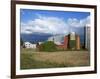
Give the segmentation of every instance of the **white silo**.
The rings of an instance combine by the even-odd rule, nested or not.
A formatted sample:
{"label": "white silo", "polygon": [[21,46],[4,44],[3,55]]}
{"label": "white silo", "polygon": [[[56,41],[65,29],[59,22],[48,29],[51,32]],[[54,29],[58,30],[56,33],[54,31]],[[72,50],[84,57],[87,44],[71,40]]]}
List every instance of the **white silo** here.
{"label": "white silo", "polygon": [[89,51],[90,49],[90,25],[86,25],[85,33],[86,31],[85,35],[86,34],[85,38],[86,36],[85,41],[85,49],[86,47]]}

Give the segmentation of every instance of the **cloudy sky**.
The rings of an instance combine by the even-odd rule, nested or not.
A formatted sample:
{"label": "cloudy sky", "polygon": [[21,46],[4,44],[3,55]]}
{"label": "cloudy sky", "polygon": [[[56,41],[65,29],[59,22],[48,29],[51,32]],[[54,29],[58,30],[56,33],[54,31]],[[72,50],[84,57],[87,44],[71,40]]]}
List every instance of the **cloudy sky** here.
{"label": "cloudy sky", "polygon": [[20,17],[21,25],[20,23],[21,27],[21,34],[27,34],[42,33],[57,34],[68,34],[70,32],[77,30],[79,28],[83,27],[87,24],[90,24],[90,13],[88,12],[75,12],[65,11],[67,12],[63,11],[51,11],[41,10],[25,9],[20,9]]}

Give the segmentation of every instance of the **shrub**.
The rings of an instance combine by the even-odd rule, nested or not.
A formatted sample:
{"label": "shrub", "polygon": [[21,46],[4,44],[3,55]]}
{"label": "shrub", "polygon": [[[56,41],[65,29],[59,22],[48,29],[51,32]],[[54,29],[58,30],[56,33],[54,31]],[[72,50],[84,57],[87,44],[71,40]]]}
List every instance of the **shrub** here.
{"label": "shrub", "polygon": [[41,44],[41,46],[40,51],[53,52],[57,50],[56,47],[56,46],[53,41],[47,41]]}

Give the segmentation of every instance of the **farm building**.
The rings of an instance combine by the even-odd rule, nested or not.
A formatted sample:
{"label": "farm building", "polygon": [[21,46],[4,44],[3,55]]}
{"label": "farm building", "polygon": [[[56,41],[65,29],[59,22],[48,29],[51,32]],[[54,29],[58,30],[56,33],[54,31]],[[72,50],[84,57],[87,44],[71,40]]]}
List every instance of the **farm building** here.
{"label": "farm building", "polygon": [[27,48],[32,48],[36,49],[36,44],[33,44],[29,42],[24,42],[24,47]]}
{"label": "farm building", "polygon": [[[75,33],[76,32],[71,32],[70,34],[66,35],[56,35],[49,37],[47,41],[53,41],[56,46],[57,49],[61,49],[65,50],[70,49],[75,50],[79,50],[81,48],[80,41],[80,36]],[[24,47],[27,48],[32,48],[37,49],[42,46],[40,45],[45,42],[38,42],[37,44],[33,44],[29,42],[24,42]]]}
{"label": "farm building", "polygon": [[50,37],[49,37],[47,41],[53,41],[58,43],[59,41],[59,43],[63,42],[64,38],[65,35],[60,35],[62,34],[58,35],[54,35]]}
{"label": "farm building", "polygon": [[79,50],[80,48],[80,36],[76,34],[74,33],[76,32],[71,32],[70,34],[66,35],[62,35],[58,36],[57,34],[57,36],[53,36],[49,38],[48,37],[48,41],[52,41],[56,44],[58,49],[75,49]]}

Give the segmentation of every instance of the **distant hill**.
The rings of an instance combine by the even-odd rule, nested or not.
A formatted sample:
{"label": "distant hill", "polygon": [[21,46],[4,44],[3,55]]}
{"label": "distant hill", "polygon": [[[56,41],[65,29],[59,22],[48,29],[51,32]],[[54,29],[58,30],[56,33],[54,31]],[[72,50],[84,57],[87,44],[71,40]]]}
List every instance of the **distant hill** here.
{"label": "distant hill", "polygon": [[[52,34],[44,33],[36,33],[38,32],[31,34],[21,34],[21,38],[24,42],[27,41],[33,43],[42,42],[48,40],[49,37],[53,36]],[[82,28],[74,28],[74,32],[80,36],[81,43],[84,43],[84,29]],[[57,36],[62,34],[57,34],[55,36],[57,35]],[[62,36],[64,36],[63,34]]]}
{"label": "distant hill", "polygon": [[21,34],[21,37],[24,42],[27,41],[32,42],[30,43],[35,43],[45,41],[49,38],[47,37],[53,36],[51,34],[39,33],[36,33],[32,34]]}

